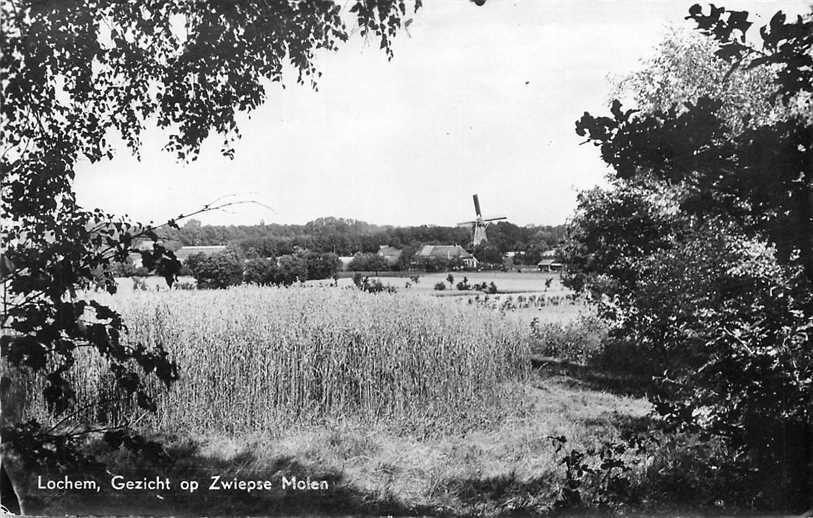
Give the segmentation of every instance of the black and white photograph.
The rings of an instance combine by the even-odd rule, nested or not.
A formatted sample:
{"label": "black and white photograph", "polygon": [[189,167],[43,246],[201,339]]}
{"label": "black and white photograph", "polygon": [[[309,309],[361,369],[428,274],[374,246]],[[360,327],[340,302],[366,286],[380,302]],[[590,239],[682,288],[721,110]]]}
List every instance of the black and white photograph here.
{"label": "black and white photograph", "polygon": [[679,0],[0,0],[0,275],[2,282],[0,385],[0,516],[397,517],[813,517],[813,4],[808,0],[719,0],[723,5]]}

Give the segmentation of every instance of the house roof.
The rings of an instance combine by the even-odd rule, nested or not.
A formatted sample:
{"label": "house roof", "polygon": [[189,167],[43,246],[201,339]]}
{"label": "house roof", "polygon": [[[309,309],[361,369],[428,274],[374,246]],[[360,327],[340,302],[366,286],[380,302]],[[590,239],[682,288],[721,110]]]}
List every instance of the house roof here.
{"label": "house roof", "polygon": [[155,241],[151,240],[144,240],[136,243],[132,246],[133,249],[145,251],[143,250],[152,250],[153,247],[155,243]]}
{"label": "house roof", "polygon": [[384,258],[386,262],[390,265],[394,265],[398,263],[402,254],[402,250],[390,246],[382,245],[379,248],[378,255]]}
{"label": "house roof", "polygon": [[379,248],[378,254],[387,257],[391,257],[398,258],[402,255],[402,250],[394,247],[385,245],[381,245]]}
{"label": "house roof", "polygon": [[175,254],[178,259],[182,261],[193,255],[199,254],[212,255],[223,251],[226,249],[226,245],[215,245],[211,246],[185,246],[177,250]]}
{"label": "house roof", "polygon": [[424,245],[419,251],[417,255],[423,257],[432,257],[444,259],[450,259],[455,258],[466,259],[473,258],[474,256],[458,245]]}

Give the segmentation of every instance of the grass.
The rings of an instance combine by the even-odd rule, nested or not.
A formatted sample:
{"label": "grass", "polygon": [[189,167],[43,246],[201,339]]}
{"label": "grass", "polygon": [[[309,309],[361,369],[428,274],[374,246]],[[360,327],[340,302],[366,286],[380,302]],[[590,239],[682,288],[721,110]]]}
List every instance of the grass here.
{"label": "grass", "polygon": [[[568,481],[550,436],[566,436],[568,450],[588,451],[622,436],[633,422],[640,427],[652,406],[644,399],[598,380],[550,367],[529,372],[531,347],[548,347],[547,352],[560,355],[586,350],[578,344],[592,331],[581,325],[592,317],[585,306],[573,303],[509,309],[467,303],[465,299],[428,297],[405,289],[396,294],[371,295],[352,289],[311,287],[281,288],[242,287],[215,291],[127,292],[106,300],[121,311],[135,341],[164,345],[181,365],[182,379],[158,400],[158,414],[140,419],[141,430],[168,443],[172,461],[162,464],[121,451],[109,451],[95,444],[113,474],[207,480],[209,475],[273,481],[275,490],[266,493],[156,492],[137,494],[104,490],[95,496],[32,490],[33,478],[25,481],[30,513],[121,514],[132,509],[153,515],[327,513],[457,516],[494,516],[509,513],[541,514],[553,510]],[[111,394],[102,363],[83,363],[78,382],[80,405]],[[84,415],[86,421],[112,424],[141,415],[127,405],[103,405]],[[329,492],[293,493],[280,487],[281,476],[295,476],[330,480]],[[525,321],[526,315],[541,315],[542,343]],[[645,468],[633,473],[637,487],[649,487]],[[668,456],[661,463],[679,464]]]}
{"label": "grass", "polygon": [[[63,494],[53,500],[41,499],[33,509],[42,514],[63,513],[67,510],[119,515],[133,509],[153,515],[204,514],[262,514],[323,513],[455,516],[494,516],[506,513],[545,513],[551,510],[566,479],[548,435],[567,435],[571,447],[585,449],[620,435],[625,421],[646,415],[650,407],[644,400],[593,391],[568,379],[533,376],[514,388],[525,403],[490,423],[429,436],[415,431],[395,430],[384,423],[372,426],[349,418],[309,425],[301,424],[275,434],[260,430],[243,434],[199,433],[171,441],[175,459],[170,465],[157,465],[121,451],[107,457],[110,472],[147,476],[158,473],[173,480],[196,478],[204,482],[212,474],[249,480],[257,478],[274,481],[274,492],[241,494],[165,492],[141,494],[106,491],[98,495]],[[329,480],[331,485],[328,492],[294,493],[280,489],[280,477],[295,475]]]}

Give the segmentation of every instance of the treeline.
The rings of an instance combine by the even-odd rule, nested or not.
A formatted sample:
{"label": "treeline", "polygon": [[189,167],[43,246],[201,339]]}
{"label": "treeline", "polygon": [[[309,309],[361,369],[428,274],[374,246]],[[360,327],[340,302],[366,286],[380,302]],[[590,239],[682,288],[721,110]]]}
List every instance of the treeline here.
{"label": "treeline", "polygon": [[330,253],[302,252],[280,256],[276,258],[253,257],[249,258],[243,257],[231,248],[223,252],[209,256],[198,254],[190,256],[184,265],[185,273],[194,276],[198,288],[209,289],[218,289],[245,283],[261,285],[290,285],[296,282],[327,279],[333,278],[339,269],[340,263],[337,255]]}
{"label": "treeline", "polygon": [[[224,226],[202,225],[198,220],[191,220],[179,229],[162,229],[159,235],[169,247],[175,249],[185,246],[216,245],[231,244],[246,254],[262,257],[276,257],[293,254],[303,249],[321,253],[333,253],[339,256],[349,256],[359,253],[376,253],[382,244],[405,250],[407,257],[418,250],[423,244],[459,244],[465,247],[470,241],[472,232],[466,227],[424,226],[400,227],[380,226],[345,218],[326,217],[317,219],[302,225],[263,224],[255,225]],[[540,260],[541,253],[554,247],[564,239],[564,225],[552,226],[518,226],[504,221],[487,227],[488,244],[474,251],[479,260],[487,262],[498,262],[505,252],[519,252],[525,263],[534,264]]]}

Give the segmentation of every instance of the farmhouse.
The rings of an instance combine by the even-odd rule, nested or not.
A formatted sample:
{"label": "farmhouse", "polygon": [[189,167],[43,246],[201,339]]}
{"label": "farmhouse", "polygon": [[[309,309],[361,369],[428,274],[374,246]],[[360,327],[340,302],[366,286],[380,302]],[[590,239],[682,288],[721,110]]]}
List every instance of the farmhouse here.
{"label": "farmhouse", "polygon": [[182,262],[185,262],[191,255],[201,254],[208,256],[216,254],[225,251],[226,247],[225,245],[215,245],[211,246],[185,246],[179,249],[175,252],[175,256]]}
{"label": "farmhouse", "polygon": [[377,254],[385,259],[390,267],[397,265],[402,255],[402,250],[394,247],[385,245],[381,245]]}
{"label": "farmhouse", "polygon": [[[152,250],[155,242],[151,240],[144,240],[134,244],[132,248],[136,250],[141,250],[143,251]],[[140,268],[143,266],[142,255],[136,252],[132,252],[127,256],[135,268]]]}
{"label": "farmhouse", "polygon": [[466,268],[477,268],[478,262],[474,256],[458,245],[425,245],[416,253],[416,258],[434,258],[444,260],[460,259]]}
{"label": "farmhouse", "polygon": [[341,262],[340,267],[339,267],[341,271],[345,271],[349,270],[349,266],[352,261],[354,258],[354,256],[339,256],[340,264]]}
{"label": "farmhouse", "polygon": [[543,252],[541,256],[542,258],[537,264],[538,270],[541,271],[551,272],[560,271],[563,269],[563,264],[557,261],[556,257],[557,251],[555,250],[550,250]]}

